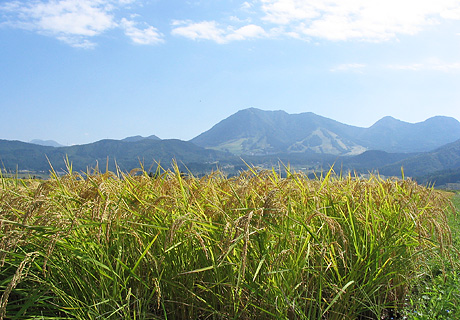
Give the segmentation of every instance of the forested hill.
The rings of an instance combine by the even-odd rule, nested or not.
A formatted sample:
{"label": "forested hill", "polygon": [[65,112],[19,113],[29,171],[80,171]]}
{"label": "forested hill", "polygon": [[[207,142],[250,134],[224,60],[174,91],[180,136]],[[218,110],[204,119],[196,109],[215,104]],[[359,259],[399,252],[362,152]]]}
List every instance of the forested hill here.
{"label": "forested hill", "polygon": [[66,157],[72,162],[74,170],[85,170],[89,167],[99,166],[105,168],[108,160],[110,170],[115,170],[115,164],[124,170],[141,167],[142,163],[147,169],[158,162],[167,167],[175,160],[180,164],[201,165],[205,166],[216,161],[224,162],[229,159],[233,159],[233,156],[214,150],[207,150],[197,146],[192,143],[175,139],[167,140],[142,139],[138,141],[130,142],[118,140],[102,140],[89,144],[55,148],[17,141],[0,140],[0,160],[4,169],[10,170],[23,169],[39,171],[48,171],[51,163],[56,170],[64,170]]}

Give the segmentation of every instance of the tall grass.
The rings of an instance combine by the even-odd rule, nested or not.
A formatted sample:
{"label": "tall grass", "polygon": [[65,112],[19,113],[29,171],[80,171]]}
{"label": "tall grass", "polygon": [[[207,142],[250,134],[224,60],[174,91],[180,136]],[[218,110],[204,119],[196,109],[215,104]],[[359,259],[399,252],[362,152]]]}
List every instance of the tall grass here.
{"label": "tall grass", "polygon": [[450,252],[451,237],[446,214],[449,202],[442,194],[408,180],[383,180],[376,175],[364,180],[350,176],[337,176],[331,171],[323,177],[312,180],[300,173],[290,172],[284,179],[275,171],[262,171],[252,168],[233,178],[227,178],[219,171],[202,178],[182,175],[177,168],[151,177],[142,171],[140,175],[97,171],[83,175],[71,171],[61,178],[54,174],[47,182],[0,178],[0,319],[64,319],[382,319],[404,308],[408,294],[423,273],[428,258]]}
{"label": "tall grass", "polygon": [[[407,320],[423,320],[436,319],[451,320],[460,319],[460,268],[458,263],[460,260],[460,229],[460,221],[456,215],[449,215],[449,225],[451,228],[453,237],[451,251],[449,255],[439,257],[428,260],[418,282],[414,285],[408,298],[405,315]],[[457,194],[451,197],[453,203],[458,210],[460,207],[460,194]],[[450,263],[453,259],[457,263]]]}

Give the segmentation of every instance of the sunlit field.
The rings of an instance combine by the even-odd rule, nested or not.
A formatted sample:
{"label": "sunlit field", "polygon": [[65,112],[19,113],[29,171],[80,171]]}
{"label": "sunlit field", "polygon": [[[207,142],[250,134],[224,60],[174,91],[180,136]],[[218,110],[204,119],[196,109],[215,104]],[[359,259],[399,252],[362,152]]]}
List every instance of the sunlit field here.
{"label": "sunlit field", "polygon": [[455,319],[458,315],[458,258],[454,245],[458,239],[452,226],[458,226],[451,201],[452,195],[419,185],[409,179],[382,179],[375,175],[366,179],[337,175],[332,171],[316,179],[308,179],[305,175],[287,170],[287,176],[282,178],[276,170],[266,171],[250,168],[236,177],[228,178],[218,171],[201,178],[181,174],[178,169],[149,176],[146,172],[94,172],[82,174],[70,171],[64,176],[53,175],[47,181],[5,178],[0,178],[0,319],[339,319],[432,319],[433,312],[439,313],[438,319]]}

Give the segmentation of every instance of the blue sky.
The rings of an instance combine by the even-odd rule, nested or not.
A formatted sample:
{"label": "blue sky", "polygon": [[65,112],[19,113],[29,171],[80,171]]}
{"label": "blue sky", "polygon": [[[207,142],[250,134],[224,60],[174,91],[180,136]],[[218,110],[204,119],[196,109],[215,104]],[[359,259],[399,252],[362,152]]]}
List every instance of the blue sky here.
{"label": "blue sky", "polygon": [[67,145],[88,143],[107,138],[116,139],[138,135],[189,140],[239,110],[250,107],[268,110],[284,110],[289,113],[311,112],[356,126],[368,127],[384,116],[389,115],[406,122],[419,122],[436,115],[452,116],[460,120],[460,0],[226,0],[198,0],[194,1],[160,0],[37,0],[17,1],[1,0],[0,5],[0,110],[1,114],[0,139],[29,141],[33,139],[52,139]]}

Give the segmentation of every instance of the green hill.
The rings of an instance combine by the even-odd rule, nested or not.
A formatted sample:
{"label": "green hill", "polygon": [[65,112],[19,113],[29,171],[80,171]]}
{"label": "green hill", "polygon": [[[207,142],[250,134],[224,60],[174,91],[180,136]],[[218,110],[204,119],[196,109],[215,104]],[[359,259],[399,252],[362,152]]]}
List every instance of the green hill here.
{"label": "green hill", "polygon": [[89,144],[58,148],[41,146],[33,144],[16,141],[0,140],[0,160],[4,169],[13,171],[17,169],[23,170],[46,171],[50,169],[49,161],[57,171],[64,170],[66,156],[72,162],[74,170],[86,170],[88,167],[92,168],[98,165],[105,168],[108,160],[109,170],[115,170],[115,164],[123,170],[130,170],[144,164],[146,170],[157,162],[167,167],[171,165],[173,158],[180,164],[192,164],[196,167],[198,163],[204,168],[217,161],[234,159],[227,154],[213,150],[207,150],[185,141],[177,140],[161,140],[143,139],[135,142],[129,142],[117,140],[103,140]]}
{"label": "green hill", "polygon": [[417,155],[381,168],[381,172],[386,175],[399,175],[402,167],[404,168],[404,173],[408,176],[424,176],[434,172],[460,168],[460,140],[441,147],[431,152],[423,153]]}

